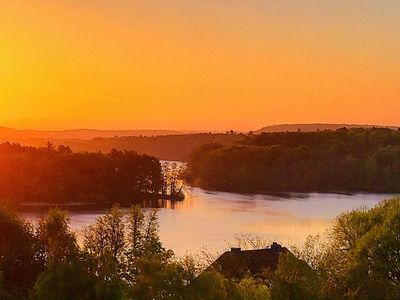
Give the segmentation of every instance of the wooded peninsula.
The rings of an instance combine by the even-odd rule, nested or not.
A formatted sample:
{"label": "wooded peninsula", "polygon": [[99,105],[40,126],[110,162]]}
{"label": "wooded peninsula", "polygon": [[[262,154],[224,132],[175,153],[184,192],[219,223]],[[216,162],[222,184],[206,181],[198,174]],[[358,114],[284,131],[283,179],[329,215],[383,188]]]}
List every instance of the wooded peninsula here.
{"label": "wooded peninsula", "polygon": [[58,205],[64,203],[76,203],[106,205],[116,202],[123,204],[131,204],[136,201],[155,199],[168,199],[179,200],[183,199],[182,187],[178,184],[178,170],[172,166],[164,168],[157,158],[147,155],[140,155],[133,151],[123,151],[113,150],[106,154],[102,153],[72,152],[70,148],[65,146],[60,146],[56,149],[49,143],[47,147],[38,148],[30,147],[24,147],[18,144],[5,143],[0,145],[0,198],[15,204],[22,204],[43,203],[53,205]]}
{"label": "wooded peninsula", "polygon": [[400,131],[387,128],[343,128],[336,130],[328,130],[313,132],[291,132],[263,133],[259,135],[250,134],[233,145],[227,145],[220,143],[213,143],[204,145],[192,152],[188,164],[186,178],[191,184],[207,189],[240,192],[301,191],[341,191],[400,192]]}

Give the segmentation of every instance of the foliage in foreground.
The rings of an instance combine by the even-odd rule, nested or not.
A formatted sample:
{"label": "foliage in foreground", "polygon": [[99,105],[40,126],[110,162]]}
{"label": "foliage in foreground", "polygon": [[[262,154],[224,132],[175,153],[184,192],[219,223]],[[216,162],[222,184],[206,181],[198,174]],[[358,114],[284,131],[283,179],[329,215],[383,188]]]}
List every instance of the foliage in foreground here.
{"label": "foliage in foreground", "polygon": [[[308,239],[303,249],[281,257],[277,271],[266,270],[256,278],[228,279],[214,271],[201,272],[200,264],[192,258],[177,259],[171,251],[163,248],[158,235],[157,211],[144,212],[138,207],[133,207],[126,216],[116,207],[107,215],[101,217],[85,231],[80,247],[75,235],[69,227],[68,217],[62,212],[57,210],[51,212],[34,227],[20,219],[5,208],[0,209],[0,299],[211,299],[283,299],[400,299],[400,199],[385,200],[372,209],[360,209],[339,215],[332,225],[328,238],[321,242],[316,237]],[[262,245],[258,242],[247,245]]]}
{"label": "foliage in foreground", "polygon": [[78,244],[76,236],[69,227],[69,219],[63,211],[53,210],[34,227],[20,219],[6,208],[0,208],[0,299],[159,299],[269,299],[269,290],[265,285],[249,278],[238,281],[227,279],[212,271],[200,274],[200,265],[190,258],[177,259],[171,250],[164,249],[158,235],[158,223],[157,210],[144,213],[140,207],[134,206],[126,216],[118,207],[114,207],[110,213],[97,219],[95,223],[84,231],[81,248]]}
{"label": "foliage in foreground", "polygon": [[[299,258],[304,259],[312,269],[311,273],[303,266],[296,267],[290,260],[280,265],[272,280],[275,284],[272,290],[273,299],[400,299],[400,197],[382,202],[372,209],[358,209],[339,215],[335,220],[326,240],[322,241],[317,237],[310,237],[301,251],[296,251]],[[300,291],[308,293],[307,297],[297,297]],[[293,293],[290,297],[280,297],[286,293]]]}

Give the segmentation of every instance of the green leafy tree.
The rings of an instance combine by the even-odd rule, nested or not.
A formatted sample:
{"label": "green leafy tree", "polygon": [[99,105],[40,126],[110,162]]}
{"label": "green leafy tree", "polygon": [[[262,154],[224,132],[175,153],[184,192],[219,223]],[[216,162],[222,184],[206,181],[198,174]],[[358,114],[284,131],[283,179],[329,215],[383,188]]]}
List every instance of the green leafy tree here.
{"label": "green leafy tree", "polygon": [[41,274],[36,283],[33,290],[33,298],[36,299],[62,300],[77,299],[77,300],[102,298],[100,293],[97,293],[95,288],[96,284],[95,280],[87,271],[84,262],[78,260],[70,261],[55,265],[51,265]]}
{"label": "green leafy tree", "polygon": [[97,219],[94,225],[88,227],[84,234],[84,250],[90,258],[92,262],[92,272],[102,280],[109,281],[120,281],[120,276],[124,269],[125,259],[124,255],[125,247],[125,228],[122,211],[116,206],[111,209],[111,213]]}
{"label": "green leafy tree", "polygon": [[131,259],[142,256],[144,251],[145,220],[145,216],[140,206],[139,205],[135,205],[131,207],[128,219],[127,229],[128,229],[127,237],[129,243],[128,254]]}
{"label": "green leafy tree", "polygon": [[66,262],[71,258],[74,258],[78,255],[79,251],[75,235],[70,229],[69,224],[70,221],[65,212],[57,209],[55,209],[50,211],[47,215],[38,222],[37,235],[43,247],[46,260],[49,265],[58,264]]}
{"label": "green leafy tree", "polygon": [[319,280],[317,272],[310,267],[306,262],[297,258],[293,254],[289,253],[280,256],[279,260],[278,269],[275,271],[267,271],[266,278],[272,294],[272,299],[283,300],[289,299],[292,300],[304,300],[321,299]]}
{"label": "green leafy tree", "polygon": [[400,199],[392,199],[382,202],[370,210],[361,209],[340,215],[336,220],[331,233],[330,242],[321,263],[326,274],[327,292],[348,299],[400,299]]}
{"label": "green leafy tree", "polygon": [[239,294],[241,299],[246,300],[267,300],[271,299],[271,296],[269,288],[265,284],[258,282],[252,278],[243,278],[237,285],[238,294]]}
{"label": "green leafy tree", "polygon": [[35,281],[44,268],[44,260],[39,241],[35,235],[31,226],[19,218],[9,209],[5,207],[0,207],[0,297],[13,299],[26,298]]}

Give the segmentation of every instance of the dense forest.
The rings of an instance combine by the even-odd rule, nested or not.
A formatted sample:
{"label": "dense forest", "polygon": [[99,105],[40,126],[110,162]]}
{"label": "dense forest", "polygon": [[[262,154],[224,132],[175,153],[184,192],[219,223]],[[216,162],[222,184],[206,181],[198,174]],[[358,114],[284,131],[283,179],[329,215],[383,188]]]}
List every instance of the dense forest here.
{"label": "dense forest", "polygon": [[5,143],[0,145],[0,199],[16,203],[35,203],[42,202],[56,204],[69,202],[86,203],[106,203],[115,201],[122,203],[159,195],[166,191],[162,167],[158,159],[147,155],[140,155],[135,152],[113,150],[107,154],[99,153],[73,153],[68,147],[60,146],[56,149],[50,144],[44,148],[23,147],[18,144]]}
{"label": "dense forest", "polygon": [[221,143],[215,143],[204,145],[193,151],[189,160],[187,176],[188,181],[195,185],[209,189],[245,192],[280,191],[355,191],[400,192],[400,131],[387,128],[355,128],[349,129],[343,128],[334,131],[328,130],[313,132],[293,132],[265,133],[258,135],[249,135],[235,145],[225,145]]}
{"label": "dense forest", "polygon": [[0,299],[58,299],[115,299],[226,300],[313,300],[400,299],[400,199],[385,200],[374,208],[356,210],[342,214],[334,221],[328,235],[323,241],[316,237],[310,237],[302,248],[292,248],[292,253],[281,254],[277,270],[264,269],[258,276],[239,278],[224,278],[216,266],[213,270],[196,257],[177,258],[172,251],[164,248],[159,238],[157,211],[144,212],[137,206],[133,206],[125,216],[118,207],[114,207],[110,213],[99,218],[83,232],[82,242],[78,243],[75,233],[71,231],[67,215],[59,210],[52,210],[36,224],[29,224],[5,207],[0,207]]}

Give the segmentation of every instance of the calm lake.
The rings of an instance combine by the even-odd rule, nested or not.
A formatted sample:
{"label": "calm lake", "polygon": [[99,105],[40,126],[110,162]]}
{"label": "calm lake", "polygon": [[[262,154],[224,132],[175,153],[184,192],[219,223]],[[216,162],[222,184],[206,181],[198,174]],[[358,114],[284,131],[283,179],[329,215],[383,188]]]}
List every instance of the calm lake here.
{"label": "calm lake", "polygon": [[[173,203],[166,201],[161,201],[147,205],[160,208],[159,216],[160,224],[160,236],[165,246],[173,250],[179,255],[196,253],[205,247],[210,250],[221,251],[233,240],[235,234],[246,233],[254,233],[272,241],[277,241],[285,245],[290,244],[301,244],[307,236],[322,233],[328,228],[333,218],[340,213],[359,207],[371,207],[380,201],[394,195],[370,194],[354,194],[350,195],[317,193],[293,193],[278,195],[246,195],[230,193],[205,191],[195,187],[183,202]],[[97,217],[103,215],[105,211],[94,211],[90,212],[70,212],[71,227],[79,233],[82,229],[94,222]],[[35,221],[40,215],[24,212],[23,216],[30,220]]]}

